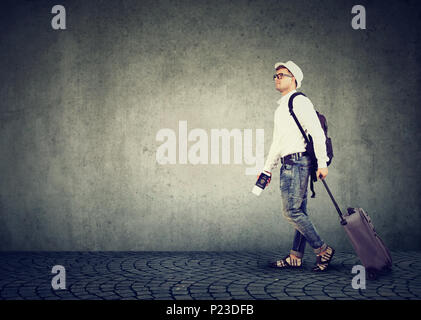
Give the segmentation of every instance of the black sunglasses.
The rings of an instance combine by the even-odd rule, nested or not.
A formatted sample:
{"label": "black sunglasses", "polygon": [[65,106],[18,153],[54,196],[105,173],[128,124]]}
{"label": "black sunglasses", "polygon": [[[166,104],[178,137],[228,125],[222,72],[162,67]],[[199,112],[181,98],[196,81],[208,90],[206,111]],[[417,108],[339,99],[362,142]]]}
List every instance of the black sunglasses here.
{"label": "black sunglasses", "polygon": [[276,77],[278,80],[279,78],[279,80],[283,78],[284,76],[292,78],[293,76],[287,74],[281,73],[277,73],[279,74],[274,74],[273,77],[274,81]]}

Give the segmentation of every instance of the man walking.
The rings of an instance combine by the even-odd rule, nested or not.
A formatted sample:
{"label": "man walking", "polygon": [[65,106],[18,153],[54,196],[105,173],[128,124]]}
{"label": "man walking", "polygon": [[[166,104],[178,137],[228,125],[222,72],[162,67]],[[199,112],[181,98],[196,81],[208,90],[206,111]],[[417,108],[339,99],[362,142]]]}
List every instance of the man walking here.
{"label": "man walking", "polygon": [[[288,104],[289,98],[301,85],[303,74],[300,68],[292,61],[275,63],[276,74],[274,75],[275,87],[282,95],[278,102],[279,107],[275,110],[273,140],[264,168],[264,172],[272,176],[271,172],[277,166],[279,161],[283,164],[280,169],[280,185],[283,215],[293,226],[296,230],[291,251],[285,258],[271,263],[272,268],[301,268],[305,248],[307,241],[316,254],[316,264],[312,270],[318,272],[327,270],[329,264],[334,254],[334,249],[326,244],[320,237],[307,214],[307,196],[308,182],[311,175],[311,158],[306,152],[306,143],[302,134],[289,111]],[[329,159],[326,152],[325,135],[312,103],[308,98],[302,95],[297,95],[293,101],[293,110],[305,132],[313,137],[314,149],[318,164],[317,173],[318,178],[324,179],[328,175],[327,163]]]}

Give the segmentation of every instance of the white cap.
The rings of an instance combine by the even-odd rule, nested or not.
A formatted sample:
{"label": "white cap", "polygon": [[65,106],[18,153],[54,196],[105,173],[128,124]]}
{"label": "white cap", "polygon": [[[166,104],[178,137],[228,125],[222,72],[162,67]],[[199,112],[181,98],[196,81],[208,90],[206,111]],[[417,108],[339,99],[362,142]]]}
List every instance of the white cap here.
{"label": "white cap", "polygon": [[275,64],[275,68],[276,70],[279,66],[283,66],[287,68],[295,78],[297,82],[297,89],[301,87],[301,83],[303,79],[303,73],[301,69],[293,62],[291,61],[289,61],[285,63],[281,62],[279,62]]}

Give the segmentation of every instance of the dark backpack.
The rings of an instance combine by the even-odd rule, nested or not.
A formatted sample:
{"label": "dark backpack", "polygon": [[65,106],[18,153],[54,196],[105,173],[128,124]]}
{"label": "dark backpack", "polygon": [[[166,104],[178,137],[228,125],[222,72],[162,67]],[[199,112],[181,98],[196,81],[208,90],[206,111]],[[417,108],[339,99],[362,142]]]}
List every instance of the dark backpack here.
{"label": "dark backpack", "polygon": [[[315,155],[314,149],[313,140],[310,134],[307,136],[293,111],[293,100],[296,96],[300,95],[307,96],[301,92],[297,92],[292,94],[288,101],[288,105],[291,116],[293,117],[303,136],[306,142],[306,150],[310,156],[312,161],[312,165],[311,176],[312,178],[310,182],[310,188],[312,192],[312,198],[316,197],[315,196],[313,182],[316,182],[317,180],[316,172],[318,167],[317,164],[317,159]],[[333,157],[333,149],[331,140],[328,136],[328,130],[327,121],[325,116],[316,111],[318,117],[325,134],[326,139],[326,143],[327,155],[329,159],[327,163],[328,167],[330,165]]]}
{"label": "dark backpack", "polygon": [[326,143],[327,155],[329,159],[327,163],[327,166],[329,166],[332,160],[333,156],[333,149],[331,139],[332,138],[328,137],[328,130],[327,121],[324,115],[320,114],[317,110],[316,113],[318,117],[325,134],[326,139]]}

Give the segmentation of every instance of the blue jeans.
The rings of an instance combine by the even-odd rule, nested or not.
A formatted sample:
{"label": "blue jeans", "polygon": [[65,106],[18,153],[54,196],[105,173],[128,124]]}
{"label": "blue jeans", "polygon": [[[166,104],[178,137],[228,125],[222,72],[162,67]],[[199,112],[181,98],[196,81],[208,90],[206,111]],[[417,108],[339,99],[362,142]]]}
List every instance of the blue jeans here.
{"label": "blue jeans", "polygon": [[291,159],[280,167],[280,185],[282,205],[282,212],[285,218],[294,226],[295,230],[293,245],[291,253],[301,258],[304,254],[306,243],[308,242],[316,254],[322,252],[327,246],[323,240],[321,239],[307,214],[307,192],[310,175],[311,165],[311,161],[309,156],[302,156],[295,159]]}

